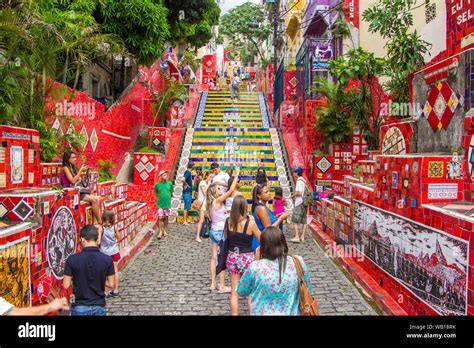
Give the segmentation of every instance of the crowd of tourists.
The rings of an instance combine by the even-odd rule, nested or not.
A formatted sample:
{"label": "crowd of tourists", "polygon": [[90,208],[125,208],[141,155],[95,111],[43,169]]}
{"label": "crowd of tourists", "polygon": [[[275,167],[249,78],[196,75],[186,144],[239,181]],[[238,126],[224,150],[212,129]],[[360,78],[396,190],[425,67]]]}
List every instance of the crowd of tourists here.
{"label": "crowd of tourists", "polygon": [[[210,271],[211,277],[210,290],[230,294],[230,314],[239,315],[239,297],[248,297],[249,314],[254,315],[301,315],[302,305],[302,289],[311,292],[312,286],[306,264],[301,257],[290,254],[282,226],[289,216],[285,211],[286,201],[280,188],[276,188],[273,198],[270,192],[270,182],[263,167],[258,169],[252,192],[252,202],[250,214],[247,200],[240,191],[240,169],[222,171],[218,163],[213,162],[209,171],[203,173],[202,168],[190,163],[181,180],[183,185],[184,225],[188,224],[189,212],[194,209],[198,214],[194,239],[198,243],[202,243],[204,238],[209,238],[211,247]],[[59,298],[46,305],[26,308],[17,308],[0,297],[0,315],[43,315],[61,310],[70,311],[71,315],[106,315],[106,298],[119,296],[118,264],[120,260],[118,241],[122,240],[116,226],[114,211],[106,210],[99,216],[99,198],[91,194],[81,182],[88,169],[86,165],[76,169],[76,155],[68,151],[64,154],[61,180],[64,187],[80,186],[81,200],[91,203],[94,214],[93,224],[88,224],[80,230],[81,251],[68,257],[65,264],[62,286],[66,291],[72,287],[72,295],[69,302]],[[157,197],[158,217],[152,229],[159,240],[168,235],[168,219],[171,214],[171,199],[174,189],[166,171],[161,171],[154,190]],[[290,242],[304,242],[305,238],[307,205],[305,199],[306,184],[302,169],[298,167],[292,171],[296,179],[296,189],[292,196],[295,205],[292,217],[295,236]],[[230,287],[225,285],[225,269],[230,277]],[[302,234],[299,236],[299,225],[302,225]],[[273,211],[268,205],[273,201]]]}
{"label": "crowd of tourists", "polygon": [[[183,184],[184,224],[189,224],[189,215],[191,210],[198,211],[196,223],[195,238],[196,243],[202,243],[203,238],[209,238],[211,247],[210,272],[211,276],[210,290],[220,293],[230,293],[230,311],[232,315],[238,315],[238,307],[239,296],[248,298],[249,311],[251,315],[299,315],[300,294],[297,268],[301,267],[301,276],[311,292],[312,287],[307,267],[301,257],[289,255],[287,242],[283,230],[284,223],[289,217],[285,211],[287,202],[280,187],[276,187],[273,196],[270,189],[270,182],[263,167],[259,168],[255,174],[255,183],[252,190],[251,208],[249,212],[247,200],[240,191],[241,183],[239,177],[241,169],[223,171],[217,162],[213,162],[209,171],[203,173],[202,168],[189,163],[181,180]],[[290,241],[296,243],[304,242],[307,225],[307,213],[308,205],[305,199],[306,182],[301,167],[296,167],[292,172],[296,180],[296,189],[292,196],[294,203],[292,218],[294,226],[294,237]],[[225,284],[225,268],[230,277],[230,287]],[[171,191],[166,191],[167,202],[171,200]],[[165,207],[158,202],[159,211]],[[162,180],[167,180],[164,172]],[[158,182],[157,187],[164,184]],[[194,180],[191,178],[194,170]],[[163,191],[157,190],[158,195]]]}
{"label": "crowd of tourists", "polygon": [[232,100],[236,99],[240,100],[240,85],[245,83],[248,92],[256,91],[256,87],[255,75],[251,79],[249,76],[249,71],[245,72],[241,67],[235,68],[230,74],[226,69],[222,77],[218,73],[215,78],[211,78],[207,84],[209,91],[220,91],[225,89],[231,92],[231,98]]}

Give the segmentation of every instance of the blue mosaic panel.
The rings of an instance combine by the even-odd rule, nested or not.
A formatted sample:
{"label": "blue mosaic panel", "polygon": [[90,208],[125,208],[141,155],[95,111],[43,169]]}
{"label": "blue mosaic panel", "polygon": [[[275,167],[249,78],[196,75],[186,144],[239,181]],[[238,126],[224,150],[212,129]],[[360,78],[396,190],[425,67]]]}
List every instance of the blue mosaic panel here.
{"label": "blue mosaic panel", "polygon": [[205,107],[208,94],[208,91],[203,91],[202,94],[198,108],[196,115],[195,126],[195,128],[200,128],[202,123]]}
{"label": "blue mosaic panel", "polygon": [[258,93],[260,109],[262,118],[263,128],[267,129],[270,127],[269,122],[268,114],[264,96],[262,92],[260,92]]}

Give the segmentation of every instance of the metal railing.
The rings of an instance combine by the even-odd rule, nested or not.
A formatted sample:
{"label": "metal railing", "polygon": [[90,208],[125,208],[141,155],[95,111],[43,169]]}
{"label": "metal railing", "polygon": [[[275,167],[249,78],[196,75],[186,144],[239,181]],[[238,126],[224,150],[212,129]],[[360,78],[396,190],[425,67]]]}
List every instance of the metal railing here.
{"label": "metal railing", "polygon": [[281,149],[282,147],[283,155],[283,160],[285,165],[287,169],[288,178],[291,185],[291,191],[294,192],[295,186],[294,178],[291,174],[291,168],[289,160],[289,156],[286,148],[282,134],[281,129],[277,129],[277,133],[279,138]]}

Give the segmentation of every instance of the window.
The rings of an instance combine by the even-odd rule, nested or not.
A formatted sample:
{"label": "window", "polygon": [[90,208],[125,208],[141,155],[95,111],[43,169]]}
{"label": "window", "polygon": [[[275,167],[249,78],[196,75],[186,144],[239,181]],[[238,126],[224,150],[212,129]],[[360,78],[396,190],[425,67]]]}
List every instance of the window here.
{"label": "window", "polygon": [[425,8],[425,18],[426,24],[427,24],[436,18],[436,3],[432,3],[434,4],[427,4]]}

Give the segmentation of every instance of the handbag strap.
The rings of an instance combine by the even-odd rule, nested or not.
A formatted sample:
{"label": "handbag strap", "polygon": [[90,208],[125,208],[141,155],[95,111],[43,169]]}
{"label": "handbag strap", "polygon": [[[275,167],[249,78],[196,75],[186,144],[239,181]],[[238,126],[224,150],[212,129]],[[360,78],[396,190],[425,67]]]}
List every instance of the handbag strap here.
{"label": "handbag strap", "polygon": [[299,287],[301,287],[301,285],[305,284],[304,273],[304,271],[300,262],[296,256],[292,255],[291,256],[293,260],[297,271]]}

